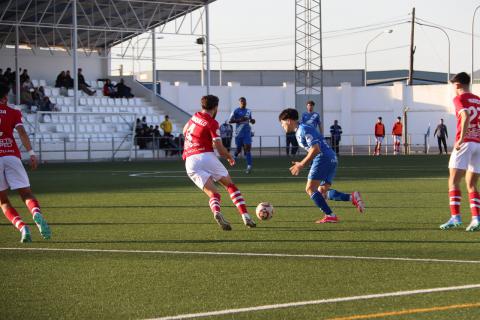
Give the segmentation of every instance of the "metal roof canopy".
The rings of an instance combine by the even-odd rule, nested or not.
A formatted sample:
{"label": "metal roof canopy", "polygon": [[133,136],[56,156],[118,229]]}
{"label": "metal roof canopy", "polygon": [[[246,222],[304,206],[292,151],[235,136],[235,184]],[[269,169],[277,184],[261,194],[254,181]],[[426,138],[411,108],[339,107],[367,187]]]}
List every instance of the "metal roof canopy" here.
{"label": "metal roof canopy", "polygon": [[[84,49],[86,53],[94,50],[107,53],[111,47],[124,41],[157,28],[157,33],[165,33],[189,35],[202,35],[203,31],[202,22],[203,11],[199,17],[193,17],[193,12],[216,0],[76,0],[77,12],[77,40],[78,48]],[[0,49],[7,45],[16,45],[16,26],[19,33],[19,43],[27,45],[31,48],[46,47],[60,47],[70,51],[73,47],[73,32],[74,28],[73,15],[73,0],[6,0],[0,2]],[[165,26],[169,21],[175,21],[174,32],[164,32]]]}

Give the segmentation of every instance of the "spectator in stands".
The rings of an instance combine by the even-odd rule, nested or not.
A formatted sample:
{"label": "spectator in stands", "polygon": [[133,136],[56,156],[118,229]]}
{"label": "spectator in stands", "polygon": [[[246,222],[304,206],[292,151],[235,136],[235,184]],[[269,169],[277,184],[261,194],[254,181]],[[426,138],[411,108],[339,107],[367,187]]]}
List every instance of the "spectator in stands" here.
{"label": "spectator in stands", "polygon": [[232,136],[233,134],[233,126],[226,121],[220,126],[220,135],[222,139],[222,143],[226,149],[230,152]]}
{"label": "spectator in stands", "polygon": [[32,94],[32,98],[34,101],[35,105],[40,106],[40,105],[43,101],[45,96],[45,94],[43,86],[38,87],[40,88],[34,88],[34,90]]}
{"label": "spectator in stands", "polygon": [[160,148],[160,141],[161,135],[158,124],[156,125],[152,131],[152,135],[155,148],[156,149]]}
{"label": "spectator in stands", "polygon": [[334,151],[335,151],[338,157],[339,154],[339,145],[341,138],[342,132],[343,134],[342,129],[340,125],[338,125],[338,120],[334,120],[334,124],[330,127],[331,140],[331,144]]}
{"label": "spectator in stands", "polygon": [[435,130],[434,134],[437,138],[438,142],[439,154],[442,154],[442,144],[443,144],[445,152],[445,154],[448,154],[446,140],[448,137],[448,131],[443,119],[440,119],[440,122]]}
{"label": "spectator in stands", "polygon": [[136,143],[139,147],[139,149],[146,149],[147,145],[146,147],[145,131],[144,129],[140,129],[138,133],[137,133],[135,137]]}
{"label": "spectator in stands", "polygon": [[24,82],[29,81],[30,81],[30,76],[28,74],[27,68],[26,70],[25,68],[20,76],[20,84],[22,85]]}
{"label": "spectator in stands", "polygon": [[140,118],[137,118],[136,120],[135,131],[137,135],[143,127],[141,122]]}
{"label": "spectator in stands", "polygon": [[39,107],[40,111],[44,111],[48,112],[57,111],[56,107],[55,109],[55,104],[54,104],[50,101],[49,97],[45,96],[44,96],[43,100],[40,102]]}
{"label": "spectator in stands", "polygon": [[74,82],[73,78],[72,78],[69,70],[67,70],[65,74],[65,81],[64,79],[65,88],[69,89],[73,89],[74,83]]}
{"label": "spectator in stands", "polygon": [[103,95],[111,98],[115,98],[116,97],[116,93],[115,89],[110,80],[111,79],[106,79],[103,88]]}
{"label": "spectator in stands", "polygon": [[8,81],[7,82],[11,88],[12,88],[14,81],[14,75],[11,70],[11,68],[7,68],[4,74],[4,78]]}
{"label": "spectator in stands", "polygon": [[66,80],[66,75],[65,71],[62,70],[57,76],[55,83],[55,87],[58,88],[67,87]]}
{"label": "spectator in stands", "polygon": [[143,116],[141,122],[142,129],[146,129],[148,128],[148,124],[146,118],[146,116]]}
{"label": "spectator in stands", "polygon": [[118,83],[114,86],[117,91],[117,97],[124,98],[133,98],[134,96],[131,92],[131,88],[125,85],[124,83],[124,79],[122,78],[119,83]]}
{"label": "spectator in stands", "polygon": [[169,116],[167,115],[166,114],[165,119],[160,125],[160,128],[163,130],[164,134],[164,136],[171,137],[173,137],[172,133],[173,127],[172,123],[169,120]]}
{"label": "spectator in stands", "polygon": [[91,86],[87,84],[84,77],[82,73],[82,69],[80,68],[78,68],[78,90],[80,90],[84,92],[90,96],[92,96],[94,95],[96,91],[95,90],[91,90],[89,89]]}
{"label": "spectator in stands", "polygon": [[33,99],[31,90],[30,85],[31,85],[29,81],[27,81],[21,86],[20,91],[20,103],[23,104],[27,105],[29,107],[30,111],[32,110],[32,106],[36,104],[35,103]]}

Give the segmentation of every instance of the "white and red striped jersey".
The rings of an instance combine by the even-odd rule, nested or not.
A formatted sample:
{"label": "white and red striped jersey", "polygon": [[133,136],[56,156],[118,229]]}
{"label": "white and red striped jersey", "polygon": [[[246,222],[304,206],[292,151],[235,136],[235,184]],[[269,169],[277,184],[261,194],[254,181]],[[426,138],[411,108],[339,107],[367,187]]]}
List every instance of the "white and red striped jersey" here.
{"label": "white and red striped jersey", "polygon": [[221,139],[220,134],[219,126],[218,122],[207,113],[205,112],[196,112],[187,123],[184,129],[184,133],[185,139],[183,157],[184,160],[192,155],[208,152],[213,152],[213,140]]}

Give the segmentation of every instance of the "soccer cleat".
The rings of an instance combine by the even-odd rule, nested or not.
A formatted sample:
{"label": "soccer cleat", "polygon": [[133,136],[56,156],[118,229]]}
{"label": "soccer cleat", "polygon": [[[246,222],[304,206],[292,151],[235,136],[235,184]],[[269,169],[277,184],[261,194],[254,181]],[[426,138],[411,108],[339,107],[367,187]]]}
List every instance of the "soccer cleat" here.
{"label": "soccer cleat", "polygon": [[245,171],[246,174],[250,174],[252,171],[252,167],[251,166],[247,166],[247,169]]}
{"label": "soccer cleat", "polygon": [[244,220],[245,227],[246,226],[250,228],[254,228],[256,227],[256,223],[252,220],[254,219],[248,218]]}
{"label": "soccer cleat", "polygon": [[44,218],[41,213],[37,212],[33,217],[33,219],[37,226],[41,234],[44,239],[49,240],[51,237],[51,231],[49,226]]}
{"label": "soccer cleat", "polygon": [[332,223],[337,223],[338,221],[338,217],[336,215],[332,214],[333,215],[326,215],[321,219],[316,221],[315,223],[319,224]]}
{"label": "soccer cleat", "polygon": [[445,230],[458,227],[462,225],[462,223],[461,218],[451,217],[448,221],[440,226],[440,229]]}
{"label": "soccer cleat", "polygon": [[357,209],[360,213],[365,213],[365,205],[362,198],[360,193],[357,191],[356,191],[351,194],[352,202],[352,203]]}
{"label": "soccer cleat", "polygon": [[29,229],[28,226],[24,226],[21,232],[21,243],[25,243],[32,242],[31,234]]}
{"label": "soccer cleat", "polygon": [[229,222],[225,219],[221,213],[218,213],[214,215],[214,217],[216,221],[221,228],[222,230],[227,231],[231,231],[232,229],[232,228]]}
{"label": "soccer cleat", "polygon": [[468,227],[466,229],[467,232],[471,232],[478,231],[480,230],[480,223],[478,219],[473,219],[475,220],[472,220]]}

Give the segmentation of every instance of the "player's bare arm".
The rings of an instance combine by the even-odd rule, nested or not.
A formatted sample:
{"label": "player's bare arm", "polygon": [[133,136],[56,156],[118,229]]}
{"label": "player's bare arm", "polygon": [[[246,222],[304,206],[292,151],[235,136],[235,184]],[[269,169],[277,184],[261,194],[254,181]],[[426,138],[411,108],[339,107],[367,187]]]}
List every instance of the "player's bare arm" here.
{"label": "player's bare arm", "polygon": [[216,139],[213,141],[213,145],[216,150],[217,148],[218,153],[229,162],[230,165],[233,166],[235,165],[235,161],[231,154],[228,151],[223,145],[221,139]]}
{"label": "player's bare arm", "polygon": [[461,129],[460,136],[458,140],[455,145],[455,149],[458,150],[460,149],[462,144],[463,144],[464,140],[466,134],[468,129],[468,125],[470,121],[470,117],[467,110],[464,110],[460,112],[461,122]]}
{"label": "player's bare arm", "polygon": [[38,166],[36,157],[33,151],[30,140],[27,134],[23,125],[17,125],[16,129],[23,144],[27,151],[30,155],[30,165],[32,170],[35,170]]}
{"label": "player's bare arm", "polygon": [[307,154],[304,159],[303,159],[299,162],[292,162],[293,166],[289,169],[292,175],[297,176],[300,172],[302,168],[303,168],[317,156],[320,152],[320,148],[318,144],[314,144],[309,150]]}

